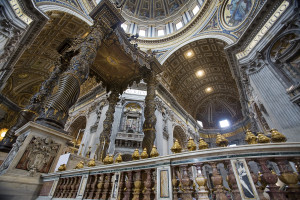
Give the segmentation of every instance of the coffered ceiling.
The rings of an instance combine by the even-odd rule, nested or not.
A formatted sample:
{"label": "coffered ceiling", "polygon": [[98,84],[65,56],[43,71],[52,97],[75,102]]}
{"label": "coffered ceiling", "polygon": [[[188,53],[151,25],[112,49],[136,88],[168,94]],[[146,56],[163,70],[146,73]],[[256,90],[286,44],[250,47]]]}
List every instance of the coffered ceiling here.
{"label": "coffered ceiling", "polygon": [[239,95],[235,81],[232,76],[226,57],[224,50],[225,42],[217,39],[200,39],[202,40],[195,41],[184,46],[175,52],[168,58],[164,64],[165,70],[161,77],[164,84],[176,98],[179,103],[195,118],[203,122],[204,128],[219,128],[219,120],[224,119],[228,119],[232,124],[242,119],[241,106],[239,100]]}

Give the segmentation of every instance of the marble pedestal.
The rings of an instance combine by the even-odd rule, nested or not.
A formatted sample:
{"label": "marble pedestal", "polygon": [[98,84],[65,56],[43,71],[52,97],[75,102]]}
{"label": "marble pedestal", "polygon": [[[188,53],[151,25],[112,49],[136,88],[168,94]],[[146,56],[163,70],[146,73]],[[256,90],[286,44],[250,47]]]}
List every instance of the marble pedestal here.
{"label": "marble pedestal", "polygon": [[11,199],[9,200],[20,199],[25,200],[34,199],[38,196],[42,185],[40,178],[41,173],[46,173],[53,172],[60,155],[61,155],[67,146],[67,141],[69,141],[73,138],[64,133],[42,125],[33,122],[29,122],[15,132],[18,138],[12,149],[3,163],[0,168],[0,199]]}

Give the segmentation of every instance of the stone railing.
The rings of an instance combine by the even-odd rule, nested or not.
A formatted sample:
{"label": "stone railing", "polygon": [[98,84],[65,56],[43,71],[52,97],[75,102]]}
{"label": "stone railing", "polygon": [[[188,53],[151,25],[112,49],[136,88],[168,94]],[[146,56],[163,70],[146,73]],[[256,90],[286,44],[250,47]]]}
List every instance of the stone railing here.
{"label": "stone railing", "polygon": [[118,133],[117,134],[116,139],[127,140],[129,140],[142,141],[144,136],[143,134],[135,133],[128,133],[124,132],[120,132]]}
{"label": "stone railing", "polygon": [[196,199],[215,199],[219,200],[234,199],[270,199],[274,200],[293,199],[299,199],[300,191],[298,183],[299,179],[300,157],[300,143],[270,143],[268,144],[262,144],[246,145],[231,147],[224,147],[193,151],[186,152],[158,157],[98,166],[47,174],[42,174],[43,187],[38,199],[59,199],[64,198],[75,199],[115,199],[128,200],[177,199],[189,200]]}

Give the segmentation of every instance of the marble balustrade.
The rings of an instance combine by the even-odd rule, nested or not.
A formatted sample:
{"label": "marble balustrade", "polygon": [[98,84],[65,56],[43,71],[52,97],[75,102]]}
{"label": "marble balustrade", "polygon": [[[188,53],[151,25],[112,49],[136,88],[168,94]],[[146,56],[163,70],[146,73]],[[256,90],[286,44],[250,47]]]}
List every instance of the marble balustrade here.
{"label": "marble balustrade", "polygon": [[[231,199],[235,200],[246,199],[247,195],[253,195],[257,199],[271,199],[273,200],[300,199],[299,175],[300,163],[300,143],[274,143],[270,144],[264,144],[246,145],[231,147],[225,147],[185,152],[152,158],[92,167],[85,167],[81,169],[45,174],[41,175],[45,186],[49,187],[48,191],[44,188],[38,199],[59,199],[63,198],[74,199],[119,199],[123,200],[178,199],[190,200],[195,199],[207,199],[227,200]],[[244,180],[244,174],[249,180]],[[250,188],[250,193],[246,190]]]}

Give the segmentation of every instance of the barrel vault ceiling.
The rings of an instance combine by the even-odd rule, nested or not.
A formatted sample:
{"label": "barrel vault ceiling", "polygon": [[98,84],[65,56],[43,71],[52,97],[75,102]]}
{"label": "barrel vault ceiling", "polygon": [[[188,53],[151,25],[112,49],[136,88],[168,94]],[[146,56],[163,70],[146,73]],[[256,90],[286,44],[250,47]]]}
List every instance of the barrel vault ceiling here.
{"label": "barrel vault ceiling", "polygon": [[161,80],[165,86],[175,97],[182,107],[184,107],[194,118],[203,122],[204,128],[219,128],[219,121],[223,119],[228,119],[231,123],[235,123],[242,119],[241,106],[239,100],[239,96],[235,80],[233,79],[224,50],[226,43],[217,39],[202,39],[190,43],[177,50],[168,58],[164,64],[165,70],[161,76]]}

